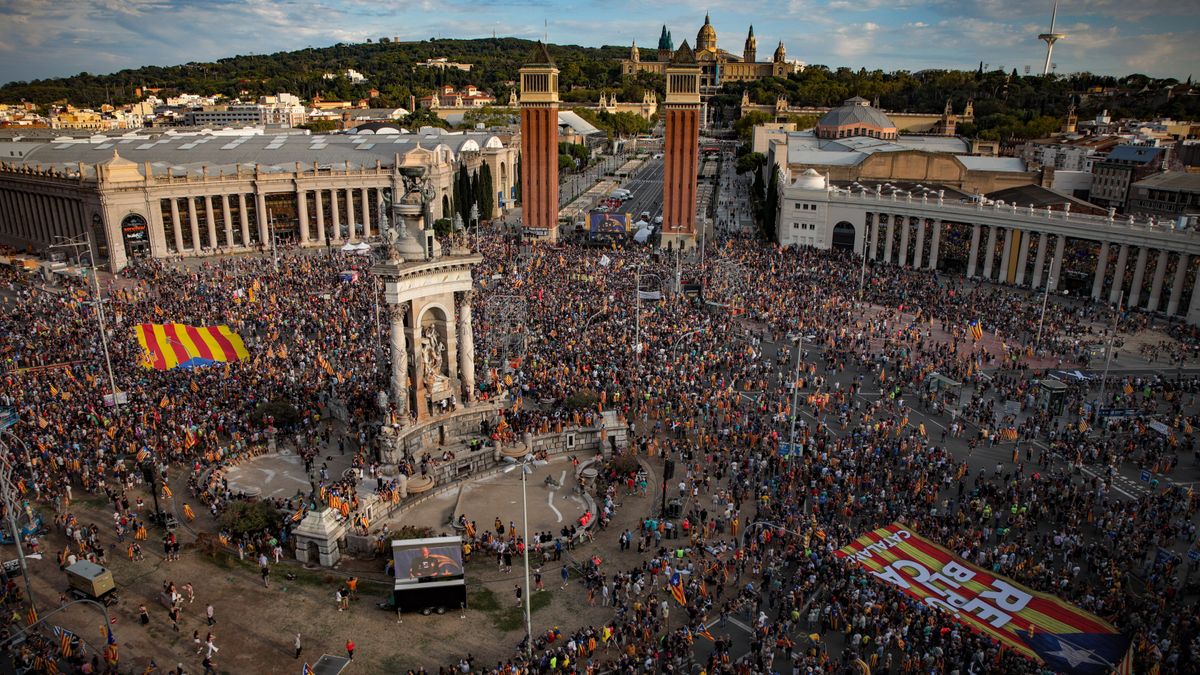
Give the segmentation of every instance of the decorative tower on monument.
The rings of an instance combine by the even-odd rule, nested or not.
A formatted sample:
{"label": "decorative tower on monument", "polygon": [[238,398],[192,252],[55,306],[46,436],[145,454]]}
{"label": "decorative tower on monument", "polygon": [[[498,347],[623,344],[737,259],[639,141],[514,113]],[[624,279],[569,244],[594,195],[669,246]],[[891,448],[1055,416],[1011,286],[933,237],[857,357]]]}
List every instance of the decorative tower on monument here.
{"label": "decorative tower on monument", "polygon": [[757,61],[756,56],[757,42],[752,24],[749,28],[749,32],[744,47],[743,61],[747,63],[753,63]]}
{"label": "decorative tower on monument", "polygon": [[696,205],[700,118],[700,71],[693,52],[685,40],[666,68],[665,133],[662,244],[682,249],[695,242]]}
{"label": "decorative tower on monument", "polygon": [[552,61],[544,44],[539,40],[530,63],[520,69],[521,149],[522,210],[525,228],[552,242],[557,240],[557,222],[559,206],[558,159],[558,70]]}

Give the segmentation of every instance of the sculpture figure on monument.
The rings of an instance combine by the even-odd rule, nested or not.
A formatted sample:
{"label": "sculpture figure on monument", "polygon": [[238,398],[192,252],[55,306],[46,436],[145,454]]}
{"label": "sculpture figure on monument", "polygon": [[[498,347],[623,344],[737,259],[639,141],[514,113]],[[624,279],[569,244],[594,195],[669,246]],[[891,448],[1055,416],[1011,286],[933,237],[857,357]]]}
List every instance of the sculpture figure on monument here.
{"label": "sculpture figure on monument", "polygon": [[430,325],[424,328],[422,339],[422,361],[425,384],[428,390],[432,392],[440,390],[448,386],[449,378],[442,373],[444,359],[443,354],[444,346],[439,337],[436,326]]}
{"label": "sculpture figure on monument", "polygon": [[379,226],[385,246],[385,257],[388,262],[403,262],[396,243],[405,236],[403,220],[398,218],[400,225],[400,232],[392,225],[387,213],[391,210],[391,202],[384,200],[379,204]]}

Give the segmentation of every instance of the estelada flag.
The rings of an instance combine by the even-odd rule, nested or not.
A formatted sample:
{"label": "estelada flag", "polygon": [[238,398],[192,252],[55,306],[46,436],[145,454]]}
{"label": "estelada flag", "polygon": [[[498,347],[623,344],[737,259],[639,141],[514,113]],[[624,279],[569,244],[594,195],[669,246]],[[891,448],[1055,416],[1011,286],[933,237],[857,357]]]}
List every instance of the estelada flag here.
{"label": "estelada flag", "polygon": [[671,594],[680,605],[687,606],[686,597],[682,585],[682,581],[679,572],[674,572],[670,578],[669,585]]}
{"label": "estelada flag", "polygon": [[1107,675],[1112,672],[1130,673],[1130,638],[1105,621],[1054,596],[1031,590],[1007,578],[977,567],[898,522],[865,534],[836,552],[838,556],[861,565],[880,581],[891,584],[914,599],[946,612],[959,622],[1056,671],[1076,675]]}
{"label": "estelada flag", "polygon": [[248,358],[248,353],[240,336],[225,325],[198,327],[181,324],[146,324],[136,326],[136,336],[140,345],[149,355],[144,364],[158,370],[167,370],[177,367],[188,368],[222,362],[236,361]]}

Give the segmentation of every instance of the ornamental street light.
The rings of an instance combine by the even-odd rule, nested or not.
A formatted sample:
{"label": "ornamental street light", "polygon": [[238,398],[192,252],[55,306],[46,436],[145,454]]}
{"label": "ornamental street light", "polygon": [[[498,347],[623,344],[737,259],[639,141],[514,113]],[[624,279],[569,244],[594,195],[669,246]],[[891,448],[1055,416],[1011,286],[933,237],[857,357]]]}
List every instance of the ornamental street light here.
{"label": "ornamental street light", "polygon": [[525,547],[523,556],[525,589],[524,589],[526,633],[526,656],[528,661],[532,661],[533,642],[531,620],[531,596],[529,558],[530,553],[528,519],[527,482],[527,476],[533,472],[532,465],[541,465],[547,463],[540,460],[534,460],[533,455],[529,454],[516,464],[503,470],[508,473],[519,468],[521,472],[523,524],[522,525],[522,536],[525,543]]}

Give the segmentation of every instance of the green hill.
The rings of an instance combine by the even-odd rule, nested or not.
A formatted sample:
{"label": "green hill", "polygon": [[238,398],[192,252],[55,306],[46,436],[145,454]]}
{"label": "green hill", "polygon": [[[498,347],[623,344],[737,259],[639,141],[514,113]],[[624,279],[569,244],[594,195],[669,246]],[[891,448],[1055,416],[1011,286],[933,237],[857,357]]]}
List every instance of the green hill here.
{"label": "green hill", "polygon": [[[42,105],[65,100],[76,106],[96,106],[107,101],[118,104],[135,102],[137,87],[163,88],[160,98],[180,92],[249,97],[286,92],[308,99],[319,93],[325,100],[365,99],[372,88],[381,94],[373,106],[407,106],[410,94],[420,96],[444,84],[473,84],[492,91],[501,101],[505,100],[519,69],[533,49],[534,41],[512,38],[468,40],[440,39],[415,42],[393,42],[383,37],[378,42],[347,44],[262,55],[241,55],[203,63],[196,62],[170,67],[148,66],[100,76],[85,72],[74,76],[5,84],[0,89],[0,102],[27,101]],[[589,48],[569,45],[551,45],[550,52],[560,69],[560,84],[566,100],[581,99],[582,94],[602,87],[621,88],[618,59],[628,55],[628,47]],[[471,72],[425,68],[414,65],[437,56],[473,64]],[[345,78],[323,79],[325,73],[340,73],[352,68],[366,76],[369,81],[355,85]]]}

